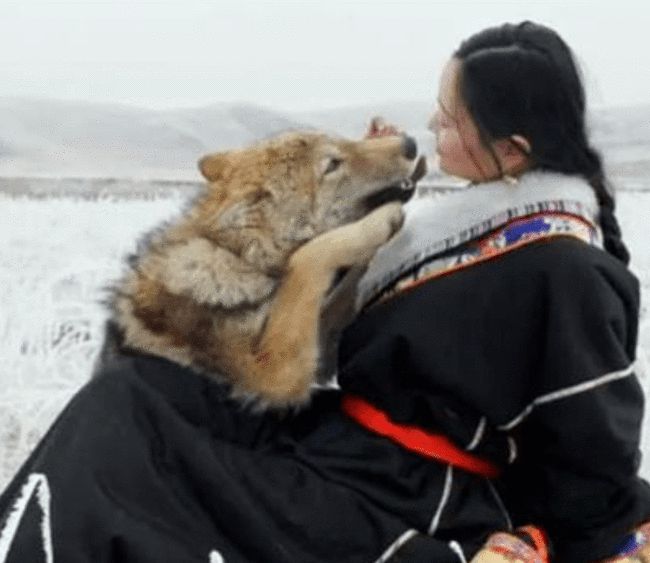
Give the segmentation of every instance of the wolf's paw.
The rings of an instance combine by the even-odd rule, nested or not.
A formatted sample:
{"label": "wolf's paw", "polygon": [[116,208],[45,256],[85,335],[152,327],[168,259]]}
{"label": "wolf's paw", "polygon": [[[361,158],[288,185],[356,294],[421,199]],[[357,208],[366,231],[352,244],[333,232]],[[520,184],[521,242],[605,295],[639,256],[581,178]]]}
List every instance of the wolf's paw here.
{"label": "wolf's paw", "polygon": [[304,266],[311,270],[323,272],[335,273],[337,269],[351,267],[356,265],[363,266],[368,264],[380,246],[386,243],[401,227],[404,220],[404,216],[401,203],[393,202],[382,206],[356,222],[339,227],[316,237],[298,249],[291,257],[291,264],[295,267]]}
{"label": "wolf's paw", "polygon": [[339,251],[332,257],[338,262],[336,266],[341,267],[357,265],[367,265],[380,247],[386,243],[402,226],[404,221],[404,214],[401,203],[393,202],[381,206],[358,221],[346,226],[347,232],[341,230],[342,237]]}
{"label": "wolf's paw", "polygon": [[403,226],[404,220],[404,211],[400,202],[392,202],[383,205],[372,212],[360,221],[364,228],[370,229],[370,232],[375,233],[380,245],[386,242]]}
{"label": "wolf's paw", "polygon": [[378,249],[389,240],[402,226],[404,222],[404,213],[400,202],[392,202],[383,205],[356,222],[331,232],[339,237],[342,248],[337,253],[335,257],[341,261],[340,266],[365,265],[370,261]]}

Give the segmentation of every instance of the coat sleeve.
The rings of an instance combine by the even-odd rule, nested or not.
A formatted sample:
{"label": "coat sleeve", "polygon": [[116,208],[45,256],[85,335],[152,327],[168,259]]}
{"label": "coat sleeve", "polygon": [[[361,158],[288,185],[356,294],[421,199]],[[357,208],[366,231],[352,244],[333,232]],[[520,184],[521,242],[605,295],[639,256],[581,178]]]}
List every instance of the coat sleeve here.
{"label": "coat sleeve", "polygon": [[637,280],[623,267],[608,257],[597,261],[571,260],[546,280],[545,334],[540,368],[533,383],[534,392],[525,408],[501,428],[510,432],[519,448],[518,458],[503,483],[521,523],[537,523],[547,530],[555,549],[555,561],[570,563],[592,562],[612,555],[624,535],[650,516],[650,494],[648,485],[637,476],[640,459],[639,443],[644,404],[643,392],[634,373],[639,297]]}

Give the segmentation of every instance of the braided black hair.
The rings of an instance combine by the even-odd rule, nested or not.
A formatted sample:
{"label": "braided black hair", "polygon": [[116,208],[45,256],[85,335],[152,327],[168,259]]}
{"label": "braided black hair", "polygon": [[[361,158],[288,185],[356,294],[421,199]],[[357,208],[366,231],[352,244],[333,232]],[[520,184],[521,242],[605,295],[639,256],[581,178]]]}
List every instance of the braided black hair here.
{"label": "braided black hair", "polygon": [[589,143],[585,123],[585,92],[572,51],[556,32],[542,25],[527,21],[518,24],[507,24],[486,29],[466,39],[453,54],[461,63],[458,86],[459,93],[476,125],[484,145],[491,153],[491,141],[521,135],[527,139],[532,147],[529,156],[533,168],[583,176],[593,188],[600,206],[600,222],[603,233],[605,249],[624,263],[629,263],[629,253],[622,239],[620,227],[616,218],[613,192],[604,171],[601,156]]}

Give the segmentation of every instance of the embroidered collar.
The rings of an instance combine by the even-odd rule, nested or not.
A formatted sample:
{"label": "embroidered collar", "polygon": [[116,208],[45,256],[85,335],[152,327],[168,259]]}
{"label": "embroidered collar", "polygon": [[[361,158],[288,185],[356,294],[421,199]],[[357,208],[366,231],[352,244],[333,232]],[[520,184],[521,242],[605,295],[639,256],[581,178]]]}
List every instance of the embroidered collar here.
{"label": "embroidered collar", "polygon": [[515,219],[542,212],[562,212],[576,215],[597,226],[598,222],[599,206],[592,188],[583,177],[545,171],[531,171],[521,176],[518,183],[514,185],[501,181],[496,181],[467,187],[440,197],[426,197],[413,199],[404,205],[405,221],[403,228],[385,245],[379,249],[359,283],[357,294],[357,306],[361,306],[403,273],[425,259],[431,258],[487,233]]}
{"label": "embroidered collar", "polygon": [[580,217],[570,214],[558,212],[542,212],[518,219],[514,219],[493,231],[443,255],[426,258],[412,269],[403,274],[385,288],[371,296],[371,300],[363,305],[363,311],[377,303],[386,301],[396,295],[414,288],[434,278],[462,270],[482,262],[502,256],[516,249],[540,240],[559,236],[576,238],[588,244],[602,247],[601,234],[596,226]]}

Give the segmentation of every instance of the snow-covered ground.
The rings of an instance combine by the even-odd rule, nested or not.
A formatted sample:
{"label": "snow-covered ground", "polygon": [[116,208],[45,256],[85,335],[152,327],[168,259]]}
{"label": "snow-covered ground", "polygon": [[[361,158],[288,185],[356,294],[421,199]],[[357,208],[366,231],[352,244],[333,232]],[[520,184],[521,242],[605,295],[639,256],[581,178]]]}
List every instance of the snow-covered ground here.
{"label": "snow-covered ground", "polygon": [[100,343],[105,311],[98,303],[106,296],[103,288],[120,274],[123,256],[135,250],[139,234],[178,211],[184,200],[182,195],[157,199],[106,199],[96,200],[11,198],[0,196],[1,219],[0,224],[0,356],[0,490],[70,397],[87,379]]}
{"label": "snow-covered ground", "polygon": [[[105,295],[104,288],[120,275],[124,256],[135,250],[139,235],[156,224],[176,214],[188,196],[187,187],[147,196],[136,194],[94,198],[64,197],[60,198],[10,197],[0,192],[1,221],[0,226],[0,323],[0,491],[74,392],[87,380],[100,343],[105,312],[99,303]],[[645,299],[650,295],[650,248],[647,244],[647,220],[650,216],[650,192],[629,192],[619,193],[619,216],[633,256],[633,268],[641,279]],[[644,310],[639,355],[641,364],[648,364],[647,358],[650,353],[650,316]],[[650,478],[650,459],[643,466],[643,474]],[[650,431],[643,447],[650,457]]]}

